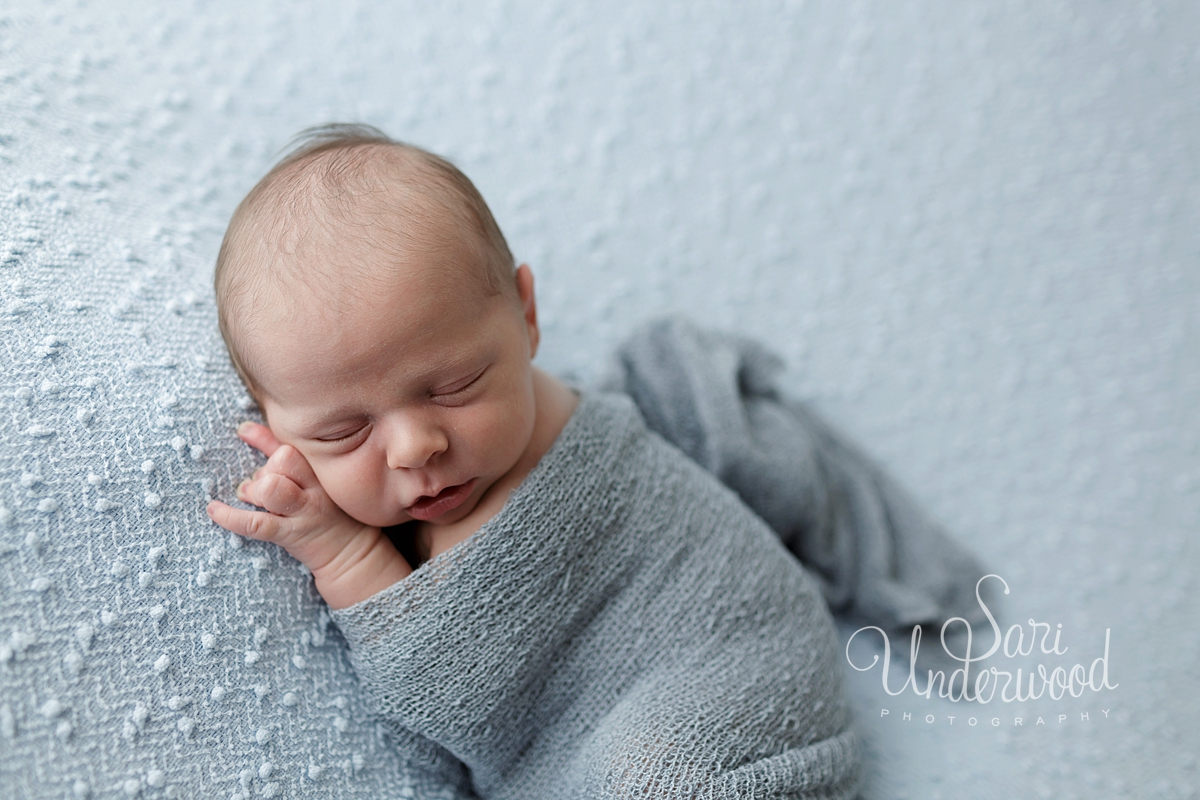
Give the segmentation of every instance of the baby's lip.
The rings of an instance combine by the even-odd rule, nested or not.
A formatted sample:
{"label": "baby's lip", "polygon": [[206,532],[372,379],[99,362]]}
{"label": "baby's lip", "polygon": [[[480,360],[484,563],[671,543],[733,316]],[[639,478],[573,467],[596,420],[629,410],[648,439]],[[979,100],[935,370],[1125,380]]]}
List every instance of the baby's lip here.
{"label": "baby's lip", "polygon": [[412,504],[404,509],[407,514],[417,520],[424,521],[429,521],[449,512],[458,507],[468,499],[477,480],[473,478],[464,483],[443,488],[433,495],[422,495]]}
{"label": "baby's lip", "polygon": [[447,490],[454,489],[464,484],[450,484],[446,483],[430,482],[420,487],[420,491],[409,505],[410,507],[422,501],[437,497]]}

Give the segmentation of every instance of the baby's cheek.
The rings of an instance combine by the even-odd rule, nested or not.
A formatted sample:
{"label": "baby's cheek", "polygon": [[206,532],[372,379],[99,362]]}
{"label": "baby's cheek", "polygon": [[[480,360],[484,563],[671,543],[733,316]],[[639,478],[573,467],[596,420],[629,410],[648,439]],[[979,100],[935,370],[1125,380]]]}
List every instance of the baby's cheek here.
{"label": "baby's cheek", "polygon": [[331,500],[344,511],[351,516],[364,521],[363,517],[369,513],[376,490],[376,485],[369,475],[351,465],[323,465],[323,468],[314,468],[320,483]]}

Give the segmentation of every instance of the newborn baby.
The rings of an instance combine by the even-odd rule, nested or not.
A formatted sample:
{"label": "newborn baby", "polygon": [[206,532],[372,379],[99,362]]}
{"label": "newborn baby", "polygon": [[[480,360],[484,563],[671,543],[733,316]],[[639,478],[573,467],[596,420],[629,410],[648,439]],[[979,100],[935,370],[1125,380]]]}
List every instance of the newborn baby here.
{"label": "newborn baby", "polygon": [[469,536],[491,517],[553,442],[575,407],[576,397],[565,385],[530,364],[539,341],[532,275],[527,265],[516,271],[502,235],[474,187],[451,164],[413,148],[380,144],[359,133],[319,139],[267,175],[237,209],[220,251],[215,280],[221,328],[234,363],[270,426],[243,424],[238,434],[270,457],[265,467],[238,488],[238,497],[270,513],[240,511],[218,502],[209,507],[214,520],[233,532],[278,543],[311,570],[319,592],[333,610],[350,606],[405,578],[412,569],[380,529],[413,521],[414,549],[426,560]]}
{"label": "newborn baby", "polygon": [[215,280],[220,323],[233,363],[263,412],[267,426],[243,422],[238,435],[268,456],[267,464],[237,488],[237,498],[264,510],[251,512],[214,500],[207,509],[214,522],[238,534],[276,543],[307,566],[347,640],[363,690],[425,787],[469,797],[850,797],[855,791],[857,755],[843,702],[832,627],[818,587],[763,523],[716,480],[649,430],[625,396],[579,393],[531,364],[540,340],[530,266],[517,266],[488,208],[469,180],[447,161],[362,126],[330,126],[311,133],[253,189],[237,209],[221,246]]}

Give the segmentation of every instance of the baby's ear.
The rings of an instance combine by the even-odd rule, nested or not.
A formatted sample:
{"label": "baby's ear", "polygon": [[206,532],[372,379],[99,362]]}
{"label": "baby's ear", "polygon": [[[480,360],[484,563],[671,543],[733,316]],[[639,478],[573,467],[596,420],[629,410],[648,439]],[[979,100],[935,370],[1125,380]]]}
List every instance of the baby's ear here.
{"label": "baby's ear", "polygon": [[530,340],[531,358],[536,355],[540,336],[537,321],[537,313],[533,274],[528,264],[523,263],[518,268],[515,277],[519,299],[521,303],[523,316],[526,324]]}

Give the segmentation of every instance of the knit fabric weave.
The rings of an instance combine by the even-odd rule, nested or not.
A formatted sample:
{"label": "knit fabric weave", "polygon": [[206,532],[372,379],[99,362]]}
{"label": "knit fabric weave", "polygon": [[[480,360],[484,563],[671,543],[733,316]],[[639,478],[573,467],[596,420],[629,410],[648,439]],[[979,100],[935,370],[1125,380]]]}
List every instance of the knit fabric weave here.
{"label": "knit fabric weave", "polygon": [[848,798],[856,791],[858,755],[843,696],[836,640],[821,589],[761,519],[711,475],[647,428],[632,401],[624,396],[586,393],[558,440],[499,512],[472,537],[424,564],[407,579],[352,607],[332,612],[348,643],[369,704],[394,736],[399,750],[432,787],[454,786],[463,798]]}

